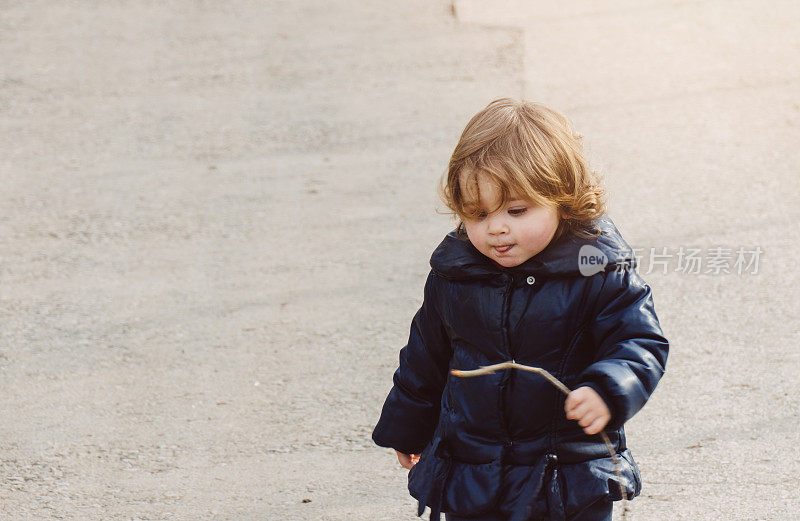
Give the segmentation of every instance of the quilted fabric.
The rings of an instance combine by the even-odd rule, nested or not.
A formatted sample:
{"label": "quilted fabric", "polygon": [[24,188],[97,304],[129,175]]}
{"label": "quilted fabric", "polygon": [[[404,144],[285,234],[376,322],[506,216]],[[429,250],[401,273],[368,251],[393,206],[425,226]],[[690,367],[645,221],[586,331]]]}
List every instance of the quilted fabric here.
{"label": "quilted fabric", "polygon": [[[620,499],[619,481],[606,446],[598,435],[586,435],[577,423],[566,419],[563,410],[565,396],[537,374],[509,369],[483,376],[464,378],[450,374],[449,369],[469,370],[509,360],[546,369],[572,389],[586,384],[599,392],[613,414],[606,431],[620,458],[621,483],[629,498],[639,494],[641,487],[640,473],[626,445],[623,425],[646,403],[664,372],[669,348],[655,313],[651,290],[634,268],[637,260],[609,217],[596,221],[601,233],[595,240],[566,236],[548,245],[544,250],[519,266],[503,269],[484,256],[457,230],[450,231],[433,253],[422,305],[413,318],[407,345],[400,350],[399,364],[372,437],[376,444],[406,453],[422,453],[420,460],[409,472],[409,491],[419,502],[418,516],[430,507],[430,520],[438,520],[441,511],[466,516],[501,510],[514,521],[548,518],[568,520],[599,498]],[[587,245],[606,262],[598,272],[584,276],[582,255]]]}

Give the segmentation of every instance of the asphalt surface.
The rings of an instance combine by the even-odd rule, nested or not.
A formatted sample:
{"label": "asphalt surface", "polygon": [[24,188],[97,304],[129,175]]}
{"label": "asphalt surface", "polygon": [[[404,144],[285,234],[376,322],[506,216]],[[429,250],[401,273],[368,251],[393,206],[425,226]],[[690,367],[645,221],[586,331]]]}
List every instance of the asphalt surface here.
{"label": "asphalt surface", "polygon": [[[370,436],[422,293],[430,253],[453,224],[436,199],[435,186],[468,117],[499,96],[526,97],[563,111],[574,121],[611,194],[610,213],[628,241],[643,254],[641,273],[653,288],[657,311],[672,347],[667,373],[649,404],[627,424],[628,442],[643,473],[643,495],[631,502],[629,520],[796,520],[800,405],[797,274],[800,110],[797,94],[800,8],[787,1],[761,2],[576,2],[560,11],[545,3],[437,2],[404,2],[138,2],[0,2],[0,205],[0,519],[375,520],[417,519],[403,470],[391,451],[373,446]],[[714,248],[761,250],[758,267],[738,274],[732,258],[724,258],[732,273],[706,273]],[[699,248],[701,274],[678,270],[678,249]],[[650,247],[669,256],[648,274]]]}

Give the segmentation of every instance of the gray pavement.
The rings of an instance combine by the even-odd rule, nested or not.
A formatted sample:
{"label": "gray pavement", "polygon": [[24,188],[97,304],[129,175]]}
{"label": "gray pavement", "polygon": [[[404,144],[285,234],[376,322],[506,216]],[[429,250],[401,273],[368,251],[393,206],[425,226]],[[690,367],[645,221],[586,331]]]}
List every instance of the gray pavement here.
{"label": "gray pavement", "polygon": [[[641,250],[644,276],[654,289],[656,308],[672,346],[667,374],[648,406],[628,424],[628,439],[645,476],[642,496],[630,504],[632,519],[799,519],[798,469],[800,365],[796,254],[800,218],[798,166],[800,162],[799,41],[800,6],[793,2],[615,2],[613,7],[602,2],[584,1],[561,5],[515,1],[494,3],[464,0],[456,4],[460,20],[467,24],[508,25],[524,31],[525,97],[549,104],[568,114],[583,135],[593,163],[605,176],[611,195],[610,213],[630,243]],[[763,250],[756,274],[754,267],[740,275],[729,258],[732,274],[708,272],[712,248]],[[700,248],[704,264],[699,275],[678,270],[679,249]],[[661,255],[666,266],[651,263],[651,248]]]}
{"label": "gray pavement", "polygon": [[612,194],[611,214],[628,240],[647,257],[650,248],[762,248],[758,274],[695,274],[655,269],[644,277],[654,288],[657,310],[673,346],[666,376],[648,406],[628,424],[628,439],[645,478],[642,496],[631,503],[629,520],[785,520],[797,518],[799,386],[796,238],[800,107],[797,99],[799,10],[790,2],[635,2],[575,2],[560,11],[543,2],[487,3],[412,2],[170,2],[3,2],[0,6],[0,181],[0,317],[0,519],[416,520],[403,471],[390,451],[374,447],[369,437],[421,294],[430,253],[452,224],[435,198],[435,184],[467,119],[497,96],[525,97],[551,105],[572,117]]}

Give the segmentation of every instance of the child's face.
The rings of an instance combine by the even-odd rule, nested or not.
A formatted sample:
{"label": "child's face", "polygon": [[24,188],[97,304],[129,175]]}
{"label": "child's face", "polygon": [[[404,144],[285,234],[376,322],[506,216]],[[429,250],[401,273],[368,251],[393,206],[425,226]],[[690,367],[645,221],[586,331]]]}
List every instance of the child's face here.
{"label": "child's face", "polygon": [[499,188],[490,182],[484,174],[477,174],[478,201],[473,186],[471,192],[462,178],[462,193],[471,194],[472,200],[467,199],[470,205],[480,212],[477,216],[463,220],[470,242],[483,254],[504,267],[512,267],[520,265],[544,249],[552,239],[559,225],[559,214],[556,208],[537,204],[514,196],[505,205],[488,215],[489,210],[498,206],[502,200]]}

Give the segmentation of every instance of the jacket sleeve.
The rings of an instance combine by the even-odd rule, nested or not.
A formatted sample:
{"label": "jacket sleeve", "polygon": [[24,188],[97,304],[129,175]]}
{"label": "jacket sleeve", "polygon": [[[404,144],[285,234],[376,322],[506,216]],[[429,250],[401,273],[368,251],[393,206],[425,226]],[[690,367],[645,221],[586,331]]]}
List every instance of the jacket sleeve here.
{"label": "jacket sleeve", "polygon": [[669,344],[664,336],[655,312],[650,286],[630,267],[604,272],[604,281],[596,304],[594,317],[589,324],[589,332],[597,350],[594,362],[581,374],[580,381],[596,390],[607,403],[611,411],[611,420],[606,428],[612,430],[619,428],[642,408],[653,392],[665,370]]}
{"label": "jacket sleeve", "polygon": [[436,276],[431,272],[426,281],[423,303],[412,320],[408,342],[399,352],[399,366],[393,376],[393,386],[386,399],[378,422],[372,433],[372,439],[379,446],[393,448],[408,455],[420,453],[432,438],[439,417],[441,396],[445,385],[452,350],[449,339],[434,302]]}

